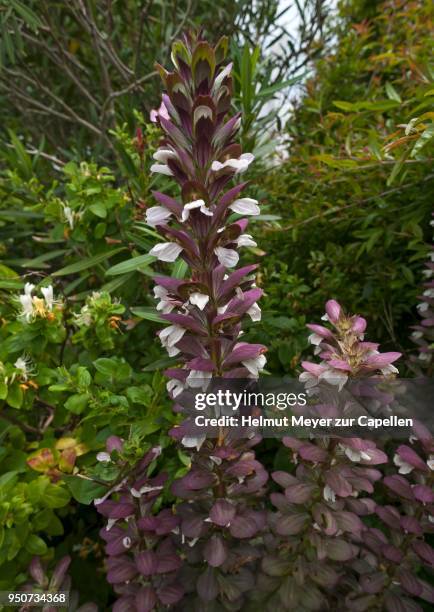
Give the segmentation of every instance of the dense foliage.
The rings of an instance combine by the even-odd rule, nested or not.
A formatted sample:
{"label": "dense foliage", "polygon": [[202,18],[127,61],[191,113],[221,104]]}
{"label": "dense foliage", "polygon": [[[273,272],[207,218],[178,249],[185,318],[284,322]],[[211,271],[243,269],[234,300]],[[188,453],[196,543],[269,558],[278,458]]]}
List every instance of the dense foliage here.
{"label": "dense foliage", "polygon": [[[434,318],[432,239],[434,69],[431,62],[433,5],[423,0],[346,1],[327,19],[327,2],[296,3],[302,18],[297,40],[278,27],[278,2],[193,3],[29,2],[0,2],[1,28],[2,156],[0,180],[0,590],[71,590],[72,610],[258,610],[422,610],[433,604],[433,437],[420,423],[409,442],[344,439],[261,441],[259,437],[203,439],[191,430],[181,402],[183,389],[204,387],[212,376],[258,377],[259,372],[298,375],[311,391],[321,382],[341,389],[357,376],[432,374]],[[171,45],[180,32],[201,23],[206,34],[189,34]],[[290,118],[285,128],[281,124],[282,91]],[[232,34],[232,46],[214,33]],[[298,77],[305,67],[311,71],[302,83]],[[157,76],[163,79],[162,105]],[[237,184],[242,171],[250,182]]]}

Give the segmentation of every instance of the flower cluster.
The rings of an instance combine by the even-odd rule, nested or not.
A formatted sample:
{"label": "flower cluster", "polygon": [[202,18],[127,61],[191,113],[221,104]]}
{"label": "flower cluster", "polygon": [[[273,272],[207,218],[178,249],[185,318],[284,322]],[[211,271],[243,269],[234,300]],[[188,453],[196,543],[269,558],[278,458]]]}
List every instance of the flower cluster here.
{"label": "flower cluster", "polygon": [[251,235],[247,234],[248,216],[259,214],[258,202],[248,197],[240,197],[246,183],[227,188],[230,182],[247,169],[254,157],[249,153],[243,154],[235,139],[241,120],[239,115],[227,118],[230,109],[232,88],[231,65],[223,65],[227,47],[227,39],[223,37],[214,48],[204,41],[192,35],[173,44],[172,59],[176,69],[171,73],[158,66],[166,90],[160,108],[152,113],[152,119],[159,124],[164,134],[150,171],[173,177],[180,187],[180,198],[174,198],[159,192],[153,192],[158,205],[147,209],[146,221],[165,239],[151,250],[151,254],[165,262],[174,262],[179,256],[188,264],[191,275],[188,279],[156,278],[155,296],[159,299],[158,310],[170,325],[159,333],[160,340],[170,356],[178,356],[183,366],[167,371],[171,379],[167,387],[174,398],[186,387],[202,386],[213,376],[242,377],[256,377],[265,364],[265,347],[240,341],[242,319],[245,314],[258,321],[261,314],[257,302],[263,292],[255,286],[253,273],[256,266],[247,266],[230,272],[238,263],[240,247],[256,246]]}
{"label": "flower cluster", "polygon": [[[418,355],[414,360],[422,370],[426,371],[428,375],[432,374],[434,339],[434,246],[430,253],[429,260],[426,264],[426,268],[424,271],[426,281],[423,286],[424,288],[423,294],[419,296],[421,301],[417,307],[422,320],[420,324],[413,327],[413,331],[411,337],[418,347]],[[434,227],[434,219],[430,224]]]}
{"label": "flower cluster", "polygon": [[305,371],[300,376],[300,380],[305,383],[307,388],[313,388],[318,385],[319,381],[325,381],[342,389],[350,377],[365,377],[376,373],[385,376],[397,373],[397,369],[393,364],[402,354],[395,352],[380,353],[378,349],[379,344],[365,341],[364,336],[367,324],[365,319],[358,315],[347,316],[336,300],[329,300],[326,304],[326,312],[322,318],[334,327],[333,331],[323,325],[313,324],[306,325],[312,333],[309,337],[309,342],[315,346],[315,354],[321,358],[321,363],[314,363],[307,361],[301,362]]}
{"label": "flower cluster", "polygon": [[54,320],[55,316],[54,310],[55,306],[61,308],[61,303],[54,299],[53,289],[52,285],[45,287],[41,287],[40,291],[43,297],[39,297],[32,294],[36,286],[30,283],[26,283],[24,289],[24,293],[19,296],[19,302],[21,307],[20,318],[27,323],[30,323],[39,318],[41,319]]}
{"label": "flower cluster", "polygon": [[108,292],[103,291],[101,292],[94,292],[89,296],[79,312],[74,314],[73,325],[79,328],[72,339],[75,344],[81,342],[86,346],[91,347],[95,336],[102,348],[109,349],[114,347],[113,336],[120,331],[120,326],[125,307],[116,300],[112,298]]}
{"label": "flower cluster", "polygon": [[[147,612],[176,604],[184,596],[184,588],[178,575],[182,562],[174,543],[175,534],[179,531],[179,517],[175,516],[169,508],[154,513],[154,505],[161,493],[166,479],[166,474],[150,475],[153,463],[162,451],[158,448],[152,448],[143,458],[132,471],[118,482],[103,498],[95,501],[96,508],[107,520],[107,525],[101,530],[100,535],[106,543],[105,549],[107,556],[107,579],[119,596],[113,607],[113,612]],[[122,443],[119,438],[112,437],[107,440],[106,451],[98,457],[102,461],[109,461],[114,450],[122,451]]]}
{"label": "flower cluster", "polygon": [[[77,591],[71,589],[71,577],[67,574],[71,561],[71,557],[67,556],[63,557],[56,565],[50,576],[48,574],[47,569],[41,561],[40,557],[35,556],[32,560],[28,569],[29,575],[34,581],[24,584],[21,590],[25,592],[47,594],[47,592],[52,594],[69,592],[68,609],[72,612],[97,612],[98,608],[94,603],[86,603],[79,606],[78,603],[79,595]],[[53,599],[53,604],[48,603],[43,606],[44,612],[55,612],[64,606],[60,603],[54,603],[61,600]],[[25,605],[20,608],[20,612],[28,612],[34,607]]]}
{"label": "flower cluster", "polygon": [[[403,444],[397,448],[392,466],[387,455],[373,440],[341,437],[302,440],[286,437],[283,441],[296,468],[294,473],[274,472],[271,477],[285,491],[272,493],[270,499],[277,510],[269,515],[268,523],[273,537],[266,540],[267,552],[263,559],[254,598],[279,609],[283,607],[316,609],[395,610],[421,610],[415,599],[422,599],[430,603],[434,602],[434,589],[419,575],[421,567],[432,568],[434,564],[434,551],[424,539],[425,535],[433,532],[433,437],[421,424],[416,424],[409,445]],[[317,370],[314,363],[303,364],[306,372],[300,376],[311,389],[316,387],[321,379],[342,389],[349,377],[357,375],[374,379],[381,374],[391,376],[390,365],[400,354],[380,354],[376,344],[364,342],[365,320],[357,316],[346,316],[336,301],[327,302],[325,319],[333,325],[335,332],[317,324],[308,326],[313,335],[309,338],[322,362]],[[321,417],[321,409],[330,411],[330,405],[315,406]],[[377,499],[385,499],[385,505],[377,503]]]}

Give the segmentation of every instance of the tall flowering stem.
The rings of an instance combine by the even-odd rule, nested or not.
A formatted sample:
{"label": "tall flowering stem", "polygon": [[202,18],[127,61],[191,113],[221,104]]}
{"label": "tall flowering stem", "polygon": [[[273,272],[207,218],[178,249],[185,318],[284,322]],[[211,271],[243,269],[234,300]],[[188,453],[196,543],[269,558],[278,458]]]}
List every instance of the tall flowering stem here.
{"label": "tall flowering stem", "polygon": [[254,156],[243,152],[235,137],[242,121],[240,115],[229,116],[232,90],[231,64],[224,65],[228,42],[224,36],[214,48],[193,34],[173,44],[172,58],[175,68],[172,73],[157,65],[167,92],[163,94],[160,108],[151,115],[162,128],[164,136],[154,157],[156,161],[150,170],[172,177],[179,186],[179,198],[173,198],[159,192],[153,192],[158,205],[147,210],[146,221],[165,239],[151,250],[151,254],[163,261],[172,262],[181,257],[189,266],[190,278],[183,280],[165,277],[156,278],[155,296],[160,300],[158,308],[169,325],[158,334],[170,356],[178,356],[180,366],[166,371],[170,379],[168,389],[174,399],[186,387],[199,387],[212,377],[256,377],[265,364],[265,346],[240,341],[242,317],[247,314],[254,320],[260,320],[260,311],[257,302],[263,292],[255,287],[253,273],[257,266],[251,265],[235,269],[239,260],[239,249],[244,246],[256,246],[252,238],[246,231],[249,216],[259,214],[258,203],[250,197],[240,197],[246,186],[245,182],[230,187],[231,182],[247,169]]}
{"label": "tall flowering stem", "polygon": [[[418,346],[418,354],[413,358],[413,362],[430,377],[433,373],[434,361],[433,357],[434,351],[434,246],[433,246],[424,270],[425,282],[423,285],[424,289],[417,307],[422,320],[419,325],[413,327],[413,331],[411,335],[412,339]],[[434,227],[434,220],[432,220],[430,225]]]}
{"label": "tall flowering stem", "polygon": [[[184,389],[205,388],[213,378],[256,378],[265,365],[265,346],[241,341],[243,318],[247,316],[256,322],[262,314],[257,302],[263,292],[254,284],[254,265],[236,268],[241,247],[257,245],[246,231],[249,216],[260,214],[257,200],[242,195],[248,183],[233,184],[253,160],[253,154],[243,152],[235,139],[241,122],[240,114],[229,116],[232,91],[231,64],[224,65],[228,42],[224,36],[214,48],[199,37],[191,35],[173,44],[172,57],[175,69],[172,73],[158,66],[167,93],[163,94],[160,108],[151,115],[165,133],[151,170],[173,177],[180,189],[178,199],[155,191],[158,205],[147,210],[147,221],[165,240],[153,248],[151,254],[163,261],[173,262],[180,256],[188,265],[190,277],[182,280],[168,277],[156,278],[155,296],[160,300],[157,308],[169,325],[158,334],[170,357],[178,357],[178,366],[167,370],[169,394],[181,405]],[[186,610],[203,609],[213,603],[240,610],[254,584],[255,571],[261,555],[260,540],[255,540],[265,528],[266,515],[262,498],[268,474],[256,459],[252,447],[259,441],[257,436],[240,440],[222,427],[216,440],[194,435],[186,428],[186,421],[170,433],[186,447],[192,448],[189,474],[173,483],[172,494],[184,501],[177,505],[176,514],[180,518],[178,546],[185,561],[181,573],[186,592],[183,602]]]}

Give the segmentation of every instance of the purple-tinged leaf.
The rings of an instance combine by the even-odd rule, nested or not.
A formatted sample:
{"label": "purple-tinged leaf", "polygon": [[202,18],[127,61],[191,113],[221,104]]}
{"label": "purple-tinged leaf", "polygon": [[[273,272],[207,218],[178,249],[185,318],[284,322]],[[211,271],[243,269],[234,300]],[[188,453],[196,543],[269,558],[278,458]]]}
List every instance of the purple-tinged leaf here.
{"label": "purple-tinged leaf", "polygon": [[150,612],[155,609],[157,602],[157,597],[155,592],[153,588],[149,586],[143,586],[137,593],[135,597],[135,602],[136,610],[140,610],[140,612]]}
{"label": "purple-tinged leaf", "polygon": [[133,578],[137,575],[137,569],[135,564],[129,557],[125,556],[110,557],[107,561],[107,566],[108,570],[107,577],[107,581],[111,584],[125,583]]}
{"label": "purple-tinged leaf", "polygon": [[150,576],[156,573],[158,564],[157,557],[154,551],[148,550],[141,552],[137,555],[135,560],[137,569],[141,575],[146,576]]}
{"label": "purple-tinged leaf", "polygon": [[236,508],[233,504],[226,500],[220,499],[215,502],[210,511],[210,518],[213,523],[222,527],[228,526],[231,522],[235,516],[236,512]]}
{"label": "purple-tinged leaf", "polygon": [[206,544],[203,551],[204,557],[210,566],[214,567],[218,567],[222,565],[225,561],[227,557],[228,553],[226,544],[221,537],[214,535],[210,539]]}
{"label": "purple-tinged leaf", "polygon": [[200,576],[197,582],[197,590],[198,594],[203,601],[210,602],[216,599],[219,593],[219,588],[215,572],[217,571],[212,568],[208,567]]}

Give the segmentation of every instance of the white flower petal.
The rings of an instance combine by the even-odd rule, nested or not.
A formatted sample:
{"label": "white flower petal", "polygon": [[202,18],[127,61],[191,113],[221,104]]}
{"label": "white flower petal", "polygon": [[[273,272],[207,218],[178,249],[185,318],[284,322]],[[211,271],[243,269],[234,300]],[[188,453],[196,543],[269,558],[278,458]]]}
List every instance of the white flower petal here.
{"label": "white flower petal", "polygon": [[243,153],[238,159],[234,158],[231,158],[223,162],[218,161],[214,161],[211,166],[211,170],[216,172],[221,170],[225,168],[230,168],[235,170],[235,174],[244,172],[250,164],[254,159],[253,154],[249,153]]}
{"label": "white flower petal", "polygon": [[254,303],[247,311],[247,313],[251,318],[252,321],[257,322],[261,320],[261,310],[257,303]]}
{"label": "white flower petal", "polygon": [[154,246],[151,250],[149,254],[154,256],[158,259],[162,261],[169,262],[174,262],[183,249],[180,245],[175,243],[167,242],[165,243],[160,243]]}
{"label": "white flower petal", "polygon": [[173,151],[169,149],[158,149],[153,155],[153,159],[163,164],[167,164],[168,159],[174,159],[178,157],[176,153]]}
{"label": "white flower petal", "polygon": [[173,173],[169,167],[165,164],[153,164],[149,170],[153,173],[158,173],[169,176],[173,176]]}
{"label": "white flower petal", "polygon": [[242,362],[242,363],[253,376],[258,376],[259,372],[263,369],[266,363],[266,359],[265,355],[260,354],[258,357],[251,359],[246,360]]}
{"label": "white flower petal", "polygon": [[41,293],[43,294],[44,298],[47,308],[51,311],[53,306],[54,300],[53,289],[52,285],[49,285],[49,286],[41,288]]}
{"label": "white flower petal", "polygon": [[239,256],[236,250],[221,247],[217,247],[213,250],[218,259],[220,264],[228,268],[236,266],[239,260]]}
{"label": "white flower petal", "polygon": [[249,215],[254,216],[260,214],[260,209],[257,201],[251,198],[241,198],[234,201],[229,207],[233,211],[239,214],[244,215]]}
{"label": "white flower petal", "polygon": [[209,296],[205,294],[203,294],[199,292],[195,292],[190,295],[189,300],[192,305],[196,305],[200,310],[204,309],[209,300]]}
{"label": "white flower petal", "polygon": [[256,247],[257,243],[255,242],[250,234],[242,234],[237,238],[236,242],[238,247]]}
{"label": "white flower petal", "polygon": [[150,208],[146,212],[146,222],[148,226],[154,227],[165,222],[172,214],[169,210],[162,206],[155,206]]}

